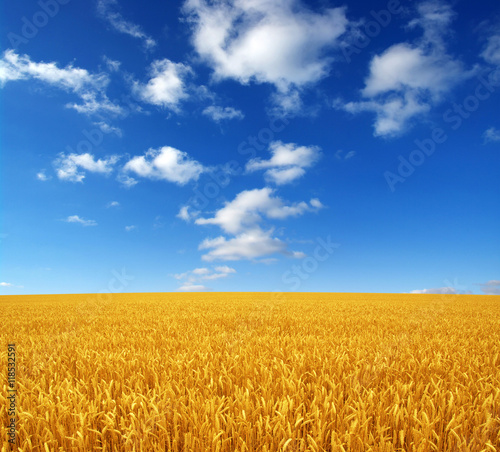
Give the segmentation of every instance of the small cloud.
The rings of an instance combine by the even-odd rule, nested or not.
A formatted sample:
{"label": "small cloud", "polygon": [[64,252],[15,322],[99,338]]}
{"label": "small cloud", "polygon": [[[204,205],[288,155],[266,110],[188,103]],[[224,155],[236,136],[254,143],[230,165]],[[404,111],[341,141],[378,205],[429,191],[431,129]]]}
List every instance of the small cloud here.
{"label": "small cloud", "polygon": [[43,171],[38,172],[36,176],[38,180],[43,181],[47,181],[51,179],[51,177],[46,175],[46,174],[45,170],[41,170]]}
{"label": "small cloud", "polygon": [[492,142],[496,142],[500,141],[500,130],[494,127],[490,127],[490,128],[486,130],[483,134],[484,144],[490,143]]}
{"label": "small cloud", "polygon": [[208,291],[212,290],[203,285],[193,284],[185,284],[183,285],[177,289],[178,291],[193,292],[200,292]]}
{"label": "small cloud", "polygon": [[464,291],[455,289],[457,288],[451,287],[442,287],[440,288],[434,288],[428,289],[414,290],[409,293],[412,294],[469,294],[472,292],[468,291]]}
{"label": "small cloud", "polygon": [[[170,275],[178,280],[183,281],[181,287],[177,290],[183,291],[190,290],[212,290],[200,284],[205,281],[215,280],[225,278],[232,274],[236,273],[235,269],[228,266],[218,266],[210,268],[205,267],[197,268],[193,270],[178,274]],[[201,288],[203,289],[196,289]]]}
{"label": "small cloud", "polygon": [[115,72],[119,71],[121,64],[122,63],[116,60],[113,60],[107,57],[108,56],[103,56],[103,60],[106,65],[107,69],[111,72]]}
{"label": "small cloud", "polygon": [[71,215],[73,216],[69,216],[63,221],[70,223],[76,223],[80,224],[85,227],[90,226],[97,226],[97,222],[93,220],[88,220],[81,218],[77,215]]}
{"label": "small cloud", "polygon": [[489,295],[500,295],[500,280],[491,280],[485,283],[481,284],[480,283],[481,290],[484,294]]}
{"label": "small cloud", "polygon": [[85,173],[84,170],[93,173],[108,174],[112,172],[114,164],[119,160],[119,157],[114,155],[104,159],[96,159],[93,155],[88,153],[80,154],[73,154],[66,155],[62,152],[54,162],[54,166],[59,179],[74,182],[82,182],[85,177]]}
{"label": "small cloud", "polygon": [[109,202],[106,206],[107,208],[118,207],[120,206],[120,203],[117,201],[113,201]]}
{"label": "small cloud", "polygon": [[188,206],[182,206],[179,211],[176,217],[181,219],[187,222],[197,217],[200,213],[199,211],[194,210],[194,211]]}
{"label": "small cloud", "polygon": [[144,84],[136,81],[133,86],[134,91],[142,101],[150,104],[169,109],[173,111],[178,111],[180,102],[190,96],[187,92],[186,81],[187,77],[192,73],[192,69],[188,66],[181,63],[175,63],[167,59],[156,60],[151,64],[149,72],[150,78],[148,82]]}
{"label": "small cloud", "polygon": [[130,226],[125,226],[125,231],[129,232],[137,228],[135,225],[128,225]]}
{"label": "small cloud", "polygon": [[216,268],[215,266],[215,271],[222,273],[228,274],[231,273],[236,273],[236,271],[235,269],[228,266],[217,266]]}
{"label": "small cloud", "polygon": [[203,165],[190,157],[187,153],[168,146],[164,146],[158,149],[150,149],[142,156],[138,156],[134,157],[125,164],[124,171],[131,171],[139,176],[154,180],[164,180],[182,185],[192,181],[196,181],[205,170]]}
{"label": "small cloud", "polygon": [[209,106],[203,110],[202,114],[209,117],[213,120],[217,122],[226,119],[230,120],[233,119],[244,119],[244,114],[239,110],[237,110],[231,107]]}
{"label": "small cloud", "polygon": [[11,283],[5,282],[0,282],[0,287],[7,287],[18,288],[22,288],[25,286],[19,285],[15,285]]}
{"label": "small cloud", "polygon": [[310,167],[317,162],[320,156],[320,149],[316,146],[298,146],[293,143],[284,143],[280,141],[274,141],[269,144],[269,150],[272,157],[268,160],[264,160],[257,158],[250,160],[245,167],[248,172],[260,170],[265,170],[265,175],[266,179],[278,185],[282,185],[292,182],[301,177],[305,174],[305,168]]}
{"label": "small cloud", "polygon": [[324,208],[324,206],[319,199],[315,198],[314,198],[310,200],[310,204],[315,208],[319,209]]}
{"label": "small cloud", "polygon": [[118,127],[111,126],[111,125],[103,121],[99,121],[101,122],[96,122],[93,124],[100,128],[101,131],[106,134],[113,133],[119,137],[122,137],[122,130]]}
{"label": "small cloud", "polygon": [[124,173],[120,173],[117,177],[117,181],[122,184],[122,186],[126,188],[130,188],[134,186],[138,183],[138,181],[132,177],[131,177]]}
{"label": "small cloud", "polygon": [[120,33],[122,33],[143,41],[144,48],[147,50],[152,50],[157,45],[156,41],[149,36],[142,30],[140,26],[133,23],[125,19],[121,13],[117,9],[118,4],[116,0],[98,0],[97,7],[97,11],[100,17],[107,21],[113,29]]}

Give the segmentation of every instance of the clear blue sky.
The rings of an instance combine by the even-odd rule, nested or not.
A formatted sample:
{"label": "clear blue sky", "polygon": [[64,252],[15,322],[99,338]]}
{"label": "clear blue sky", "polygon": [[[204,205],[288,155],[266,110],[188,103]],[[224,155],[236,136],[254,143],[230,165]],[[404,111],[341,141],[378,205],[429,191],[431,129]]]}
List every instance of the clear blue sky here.
{"label": "clear blue sky", "polygon": [[3,4],[0,63],[1,145],[0,294],[202,291],[263,291],[500,293],[499,186],[500,140],[500,9],[495,2],[387,1],[354,2],[274,0],[188,0],[183,2],[112,0],[21,0]]}

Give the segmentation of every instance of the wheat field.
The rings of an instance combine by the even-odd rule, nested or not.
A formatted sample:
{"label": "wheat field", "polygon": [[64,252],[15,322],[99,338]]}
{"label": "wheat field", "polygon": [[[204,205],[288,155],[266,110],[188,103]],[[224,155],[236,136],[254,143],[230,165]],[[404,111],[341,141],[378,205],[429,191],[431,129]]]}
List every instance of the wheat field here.
{"label": "wheat field", "polygon": [[[168,294],[143,294],[27,296],[0,296],[2,330],[2,370],[7,373],[7,343],[16,343],[17,431],[17,451],[354,451],[500,451],[500,296],[438,295],[232,293]],[[8,450],[7,379],[3,377],[0,398],[2,452]]]}

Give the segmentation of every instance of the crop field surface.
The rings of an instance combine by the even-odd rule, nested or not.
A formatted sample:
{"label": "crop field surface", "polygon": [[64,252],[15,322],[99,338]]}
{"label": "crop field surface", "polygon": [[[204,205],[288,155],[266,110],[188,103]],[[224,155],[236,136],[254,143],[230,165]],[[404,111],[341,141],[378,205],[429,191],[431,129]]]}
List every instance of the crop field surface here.
{"label": "crop field surface", "polygon": [[149,293],[143,294],[0,296],[2,381],[0,399],[2,452],[11,450],[8,440],[7,344],[16,343],[17,433],[15,451],[260,451],[471,451],[500,451],[500,296],[288,293]]}

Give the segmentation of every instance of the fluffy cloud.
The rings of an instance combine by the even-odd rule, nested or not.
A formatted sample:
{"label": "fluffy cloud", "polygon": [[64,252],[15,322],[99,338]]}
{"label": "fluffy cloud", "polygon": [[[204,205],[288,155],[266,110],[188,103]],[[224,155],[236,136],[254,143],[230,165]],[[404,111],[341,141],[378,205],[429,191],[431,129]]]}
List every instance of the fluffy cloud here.
{"label": "fluffy cloud", "polygon": [[316,211],[323,207],[320,201],[313,198],[310,203],[302,202],[286,205],[281,198],[273,196],[274,190],[268,187],[261,189],[247,190],[238,194],[233,201],[226,203],[224,207],[218,210],[212,218],[197,218],[194,223],[201,225],[217,225],[226,233],[235,236],[230,238],[221,236],[204,240],[199,246],[199,250],[209,250],[202,258],[207,261],[212,261],[217,259],[233,261],[243,259],[253,259],[272,254],[279,253],[298,258],[303,257],[303,254],[289,251],[286,243],[272,236],[273,229],[264,230],[260,224],[264,218],[271,219],[284,219],[301,215],[309,211]]}
{"label": "fluffy cloud", "polygon": [[180,102],[188,97],[186,85],[186,77],[193,72],[189,66],[179,63],[175,63],[167,59],[154,61],[149,69],[150,80],[145,84],[134,82],[134,90],[143,101],[148,103],[176,111]]}
{"label": "fluffy cloud", "polygon": [[213,268],[208,268],[204,267],[195,269],[184,273],[172,275],[173,277],[182,282],[182,286],[177,289],[181,291],[204,290],[211,290],[199,283],[209,280],[215,280],[225,278],[232,274],[236,273],[236,269],[226,266],[217,266]]}
{"label": "fluffy cloud", "polygon": [[5,282],[0,282],[0,287],[13,287],[13,284]]}
{"label": "fluffy cloud", "polygon": [[286,205],[281,198],[273,196],[274,190],[267,187],[262,189],[247,190],[239,193],[233,201],[226,203],[224,207],[217,211],[213,218],[198,218],[194,223],[204,225],[210,224],[217,225],[226,232],[232,234],[237,234],[245,230],[254,229],[262,220],[262,215],[272,219],[284,219],[291,216],[298,216],[308,211],[316,210],[318,207],[311,203],[302,202]]}
{"label": "fluffy cloud", "polygon": [[500,130],[494,127],[490,127],[490,128],[486,130],[483,134],[484,143],[496,142],[500,141]]}
{"label": "fluffy cloud", "polygon": [[326,52],[339,45],[338,37],[345,32],[348,23],[344,8],[326,8],[321,14],[313,12],[296,0],[263,1],[259,0],[231,0],[223,2],[208,2],[204,0],[186,0],[184,7],[193,28],[193,44],[198,54],[214,71],[215,79],[234,79],[245,85],[250,82],[274,84],[284,98],[290,92],[292,97],[296,97],[295,87],[302,87],[315,82],[328,75],[332,59]]}
{"label": "fluffy cloud", "polygon": [[203,110],[202,114],[209,117],[215,121],[218,122],[225,119],[243,119],[244,115],[242,112],[231,107],[209,106]]}
{"label": "fluffy cloud", "polygon": [[105,90],[110,81],[105,73],[91,74],[86,70],[69,65],[63,68],[59,68],[56,63],[33,62],[28,55],[18,55],[14,50],[7,50],[0,60],[0,86],[4,85],[9,81],[34,79],[67,91],[77,94],[84,103],[79,104],[71,103],[66,107],[73,108],[79,112],[87,114],[102,112],[117,114],[123,113],[121,107],[112,103],[105,94]]}
{"label": "fluffy cloud", "polygon": [[471,72],[465,71],[461,62],[454,59],[446,53],[443,37],[454,15],[450,7],[437,1],[426,1],[418,6],[419,17],[410,22],[409,27],[421,27],[424,36],[414,44],[400,43],[392,46],[381,54],[374,57],[370,64],[370,71],[361,93],[364,100],[357,102],[350,102],[340,107],[351,113],[367,111],[375,113],[375,136],[397,135],[404,131],[411,119],[429,111],[431,107],[440,101],[443,95],[457,84],[470,76]]}
{"label": "fluffy cloud", "polygon": [[148,150],[144,156],[138,156],[134,157],[125,164],[124,171],[129,171],[133,172],[139,176],[155,180],[164,180],[182,185],[199,178],[200,174],[206,171],[202,164],[190,158],[187,153],[168,146],[165,146],[157,150],[153,149]]}
{"label": "fluffy cloud", "polygon": [[481,284],[480,283],[481,291],[483,292],[487,295],[500,295],[500,280],[491,280],[485,283]]}
{"label": "fluffy cloud", "polygon": [[277,253],[290,254],[287,250],[287,244],[280,240],[272,237],[272,230],[264,231],[258,227],[240,234],[233,238],[228,239],[222,236],[212,239],[205,239],[199,246],[199,250],[210,250],[201,258],[206,261],[221,260],[232,261],[244,259],[254,259],[263,256]]}
{"label": "fluffy cloud", "polygon": [[62,154],[54,161],[54,165],[58,179],[74,182],[82,182],[85,177],[84,170],[95,173],[108,174],[113,171],[113,165],[119,160],[119,156],[111,156],[105,159],[96,159],[93,155],[88,153],[80,154],[72,154],[74,153],[68,155]]}
{"label": "fluffy cloud", "polygon": [[314,146],[298,146],[293,143],[286,144],[279,141],[270,142],[269,149],[272,155],[269,160],[255,159],[250,160],[246,166],[246,170],[250,172],[260,170],[265,170],[265,176],[267,180],[273,182],[278,185],[289,183],[299,178],[305,174],[304,168],[310,167],[319,159],[320,151],[318,147]]}
{"label": "fluffy cloud", "polygon": [[68,216],[64,221],[68,222],[69,223],[76,223],[80,224],[85,227],[90,226],[97,226],[97,222],[93,220],[87,220],[82,218],[77,215],[71,215],[73,216]]}
{"label": "fluffy cloud", "polygon": [[125,19],[120,12],[114,10],[113,7],[117,7],[117,0],[98,0],[97,7],[98,14],[110,24],[112,28],[121,33],[127,34],[132,37],[143,41],[144,47],[149,50],[156,46],[156,42],[149,36],[137,25]]}
{"label": "fluffy cloud", "polygon": [[111,201],[113,202],[109,202],[106,207],[108,208],[115,207],[119,207],[120,205],[120,203],[116,201]]}

